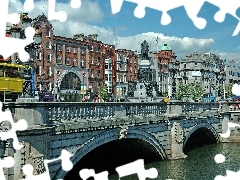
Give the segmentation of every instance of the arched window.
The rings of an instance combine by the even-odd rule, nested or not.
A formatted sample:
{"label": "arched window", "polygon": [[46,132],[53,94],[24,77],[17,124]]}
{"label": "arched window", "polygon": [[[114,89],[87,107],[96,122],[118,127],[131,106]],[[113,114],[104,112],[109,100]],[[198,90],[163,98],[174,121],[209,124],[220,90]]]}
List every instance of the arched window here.
{"label": "arched window", "polygon": [[64,77],[63,77],[60,88],[62,90],[80,90],[81,86],[81,81],[78,76],[74,73],[72,72],[67,73]]}

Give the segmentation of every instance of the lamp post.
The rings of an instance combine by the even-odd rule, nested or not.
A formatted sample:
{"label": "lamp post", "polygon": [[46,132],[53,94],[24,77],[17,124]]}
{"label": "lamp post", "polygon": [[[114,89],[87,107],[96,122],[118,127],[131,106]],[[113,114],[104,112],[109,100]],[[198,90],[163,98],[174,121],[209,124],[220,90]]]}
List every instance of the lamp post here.
{"label": "lamp post", "polygon": [[[23,63],[21,61],[18,57],[14,57],[14,63],[23,64],[25,65],[25,68],[23,72],[25,78],[26,77],[27,78],[23,86],[23,95],[32,96],[34,95],[34,79],[33,72],[34,66],[32,61],[30,66],[30,61]],[[32,25],[32,19],[28,17],[28,13],[24,13],[20,15],[20,22],[22,22],[22,27],[18,27],[18,25],[14,24],[10,30],[11,34],[11,37],[21,39],[27,38],[26,37],[24,32],[27,27],[31,27]],[[27,51],[30,55],[34,54],[32,52],[40,47],[42,34],[38,26],[35,29],[34,42],[30,44],[25,47],[26,53]],[[29,92],[29,87],[32,90],[30,91]],[[30,75],[31,77],[31,78],[29,77]]]}

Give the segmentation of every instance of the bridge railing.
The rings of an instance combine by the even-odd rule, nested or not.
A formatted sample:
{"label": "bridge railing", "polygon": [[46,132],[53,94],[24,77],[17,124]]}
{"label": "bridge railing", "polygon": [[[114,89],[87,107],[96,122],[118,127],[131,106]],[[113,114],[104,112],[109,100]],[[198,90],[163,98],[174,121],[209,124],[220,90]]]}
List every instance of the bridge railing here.
{"label": "bridge railing", "polygon": [[28,103],[4,103],[2,108],[9,108],[14,115],[16,119],[27,119],[30,126],[46,124],[47,125],[71,121],[87,120],[91,120],[95,121],[103,119],[109,119],[113,117],[129,117],[137,115],[141,116],[150,114],[161,115],[171,114],[178,115],[186,114],[195,112],[216,111],[220,109],[221,104],[213,102],[206,103],[198,102],[171,102],[167,103],[161,102],[154,103],[148,102],[132,103],[134,102],[120,102],[122,103],[112,102],[97,103],[91,102],[32,102]]}
{"label": "bridge railing", "polygon": [[186,103],[182,103],[181,105],[182,109],[182,114],[184,114],[194,112],[199,112],[210,111],[214,111],[219,109],[219,103],[215,102],[204,102],[206,103],[200,102],[190,102]]}
{"label": "bridge railing", "polygon": [[234,112],[240,112],[240,102],[230,102],[228,103],[229,107],[229,111]]}

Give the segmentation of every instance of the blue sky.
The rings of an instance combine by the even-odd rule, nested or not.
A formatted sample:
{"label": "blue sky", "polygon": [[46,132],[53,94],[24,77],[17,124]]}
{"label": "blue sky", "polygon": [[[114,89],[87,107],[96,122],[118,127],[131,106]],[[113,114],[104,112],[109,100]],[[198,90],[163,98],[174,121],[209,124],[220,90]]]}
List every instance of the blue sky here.
{"label": "blue sky", "polygon": [[[189,53],[192,53],[196,51],[200,53],[205,52],[221,53],[222,57],[229,59],[240,60],[240,50],[239,39],[240,33],[236,36],[232,36],[232,35],[239,21],[230,15],[227,15],[223,23],[219,23],[214,20],[214,15],[219,9],[219,8],[208,3],[204,4],[199,13],[198,16],[207,19],[207,26],[202,30],[195,27],[193,23],[188,17],[184,8],[180,7],[168,12],[172,20],[170,24],[165,26],[160,24],[161,12],[152,9],[146,8],[146,14],[144,18],[140,19],[134,16],[133,12],[137,5],[136,4],[125,1],[124,2],[120,12],[114,15],[111,12],[110,0],[82,0],[82,5],[80,9],[74,10],[69,6],[69,0],[57,0],[56,10],[65,10],[68,14],[68,20],[61,24],[57,21],[51,21],[54,27],[54,33],[58,35],[70,37],[77,33],[82,33],[86,34],[95,33],[99,34],[99,39],[106,43],[113,44],[113,29],[116,25],[116,39],[118,42],[116,45],[117,48],[124,48],[128,49],[139,50],[141,42],[145,39],[150,43],[153,50],[156,50],[157,45],[155,40],[157,36],[160,38],[158,50],[165,41],[181,59]],[[35,8],[34,12],[30,12],[30,16],[35,16],[44,10],[47,15],[47,0],[42,0],[40,1],[35,1]],[[10,0],[15,2],[15,7],[18,0]],[[237,13],[240,17],[240,7]],[[24,0],[20,0],[20,4],[24,2]],[[45,6],[43,10],[42,6]]]}

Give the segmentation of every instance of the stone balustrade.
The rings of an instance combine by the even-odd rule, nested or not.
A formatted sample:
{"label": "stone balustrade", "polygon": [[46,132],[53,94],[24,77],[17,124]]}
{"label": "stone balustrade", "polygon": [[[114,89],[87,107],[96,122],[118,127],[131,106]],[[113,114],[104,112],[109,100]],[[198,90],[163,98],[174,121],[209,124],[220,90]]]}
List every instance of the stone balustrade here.
{"label": "stone balustrade", "polygon": [[[146,122],[151,120],[151,119],[155,122],[156,118],[149,118],[149,115],[157,116],[159,120],[167,119],[168,117],[179,116],[184,116],[187,118],[207,117],[211,117],[219,114],[219,112],[225,112],[230,108],[226,102],[211,102],[207,103],[197,102],[167,102],[169,103],[160,102],[156,103],[146,102],[137,103],[129,102],[114,103],[110,102],[97,103],[89,102],[34,102],[30,102],[10,103],[4,103],[3,109],[9,108],[14,115],[15,119],[26,119],[29,126],[49,126],[59,124],[69,124],[69,126],[80,126],[85,127],[90,122],[91,126],[99,126],[99,123],[104,124],[108,124],[107,120],[111,119],[111,125],[116,121],[118,121],[114,124],[125,124],[129,122],[136,123],[142,121]],[[138,117],[136,121],[134,117]]]}
{"label": "stone balustrade", "polygon": [[229,111],[234,112],[240,112],[240,102],[233,102],[229,103]]}

